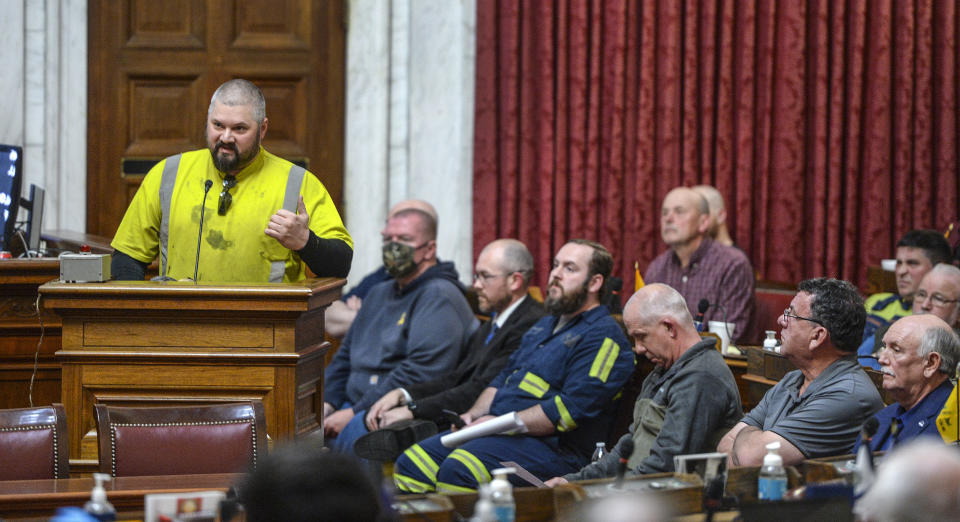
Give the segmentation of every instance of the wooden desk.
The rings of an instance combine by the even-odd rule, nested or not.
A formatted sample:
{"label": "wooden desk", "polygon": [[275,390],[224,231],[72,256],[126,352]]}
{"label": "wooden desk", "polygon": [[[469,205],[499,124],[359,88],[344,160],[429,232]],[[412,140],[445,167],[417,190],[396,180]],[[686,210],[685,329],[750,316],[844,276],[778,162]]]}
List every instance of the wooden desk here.
{"label": "wooden desk", "polygon": [[62,318],[62,349],[55,354],[62,367],[62,399],[67,413],[72,467],[82,461],[96,461],[98,452],[93,404],[98,403],[117,405],[187,405],[258,399],[264,403],[268,433],[273,441],[321,433],[324,340],[323,311],[339,294],[345,280],[325,277],[291,284],[252,284],[222,285],[182,282],[113,282],[86,284],[48,283],[39,288],[45,303]]}
{"label": "wooden desk", "polygon": [[[72,506],[81,507],[89,499],[94,483],[92,478],[59,479],[18,481],[0,481],[0,516],[5,518],[40,516],[47,517],[52,516],[57,508]],[[196,491],[225,491],[241,478],[242,474],[213,474],[203,475],[119,477],[104,485],[108,499],[119,512],[142,512],[144,508],[144,495],[159,493],[178,493]]]}
{"label": "wooden desk", "polygon": [[41,319],[43,327],[43,336],[37,357],[37,373],[34,384],[33,401],[34,406],[43,406],[60,401],[61,375],[60,364],[55,360],[54,353],[61,348],[61,322],[58,316],[44,307],[42,301],[39,318],[35,308],[39,285],[59,278],[59,261],[54,258],[18,259],[0,260],[0,408],[23,408],[31,406],[28,397],[29,384],[34,365],[34,358],[41,340]]}

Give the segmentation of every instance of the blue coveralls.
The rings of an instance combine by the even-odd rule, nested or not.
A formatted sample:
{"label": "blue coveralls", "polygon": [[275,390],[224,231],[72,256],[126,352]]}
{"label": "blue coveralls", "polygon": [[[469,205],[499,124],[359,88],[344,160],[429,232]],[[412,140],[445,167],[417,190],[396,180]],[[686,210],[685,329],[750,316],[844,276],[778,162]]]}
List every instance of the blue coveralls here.
{"label": "blue coveralls", "polygon": [[[557,430],[549,436],[501,435],[474,439],[453,450],[442,445],[439,434],[412,446],[397,460],[394,469],[394,481],[399,490],[408,492],[447,491],[474,491],[480,483],[490,481],[490,471],[503,466],[500,461],[515,461],[542,480],[579,470],[587,463],[597,441],[606,441],[613,416],[615,399],[634,370],[635,359],[624,333],[604,306],[598,306],[569,321],[558,333],[552,333],[559,317],[550,315],[537,322],[524,336],[520,347],[511,357],[506,367],[489,385],[497,389],[489,413],[496,416],[513,411],[520,411],[539,404]],[[518,486],[524,482],[512,478]]]}

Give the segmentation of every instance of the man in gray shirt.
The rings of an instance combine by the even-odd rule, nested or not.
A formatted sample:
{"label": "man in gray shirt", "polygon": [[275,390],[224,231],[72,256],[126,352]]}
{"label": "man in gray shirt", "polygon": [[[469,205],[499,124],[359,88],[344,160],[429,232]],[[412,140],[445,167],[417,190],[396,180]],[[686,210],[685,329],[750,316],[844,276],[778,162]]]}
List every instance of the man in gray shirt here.
{"label": "man in gray shirt", "polygon": [[629,432],[623,435],[610,453],[577,472],[551,479],[546,484],[553,486],[570,481],[614,476],[625,443],[632,438],[635,449],[628,459],[627,469],[636,474],[674,471],[673,456],[710,451],[722,435],[742,417],[741,403],[734,377],[715,346],[715,338],[704,339],[699,336],[683,297],[670,286],[651,283],[632,295],[625,308],[623,316],[628,333],[634,341],[634,351],[655,363],[656,367],[645,379],[634,408],[634,419]]}
{"label": "man in gray shirt", "polygon": [[767,443],[780,442],[780,453],[786,465],[796,464],[805,459],[845,454],[850,452],[863,422],[884,406],[876,388],[857,362],[855,355],[862,335],[866,314],[862,299],[854,286],[846,281],[818,278],[801,282],[796,296],[780,318],[782,354],[799,369],[790,372],[775,386],[767,392],[759,404],[723,438],[716,450],[730,454],[731,465],[750,466],[761,465]]}

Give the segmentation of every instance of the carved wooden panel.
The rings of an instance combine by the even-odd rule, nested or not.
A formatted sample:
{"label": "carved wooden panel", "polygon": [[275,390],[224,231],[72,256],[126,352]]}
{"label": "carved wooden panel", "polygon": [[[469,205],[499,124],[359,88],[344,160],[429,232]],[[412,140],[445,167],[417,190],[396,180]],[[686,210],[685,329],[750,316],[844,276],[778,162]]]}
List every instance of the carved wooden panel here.
{"label": "carved wooden panel", "polygon": [[250,79],[260,87],[264,95],[269,112],[269,123],[267,136],[263,145],[274,153],[283,157],[307,157],[309,153],[306,149],[308,128],[306,119],[307,111],[306,87],[307,83],[306,77],[295,77],[291,78],[256,78]]}
{"label": "carved wooden panel", "polygon": [[232,0],[234,31],[231,47],[250,49],[283,49],[304,50],[309,48],[310,36],[310,3],[297,0]]}
{"label": "carved wooden panel", "polygon": [[[228,323],[224,321],[202,321],[149,324],[142,321],[101,321],[89,321],[83,325],[83,346],[89,348],[110,348],[134,345],[141,347],[174,348],[184,350],[201,347],[215,349],[219,351],[230,351],[246,349],[273,349],[275,342],[274,324],[247,321],[242,324]],[[202,336],[194,335],[198,329],[206,333]]]}
{"label": "carved wooden panel", "polygon": [[128,142],[124,152],[125,156],[157,156],[171,150],[189,149],[196,140],[196,121],[204,119],[196,109],[196,99],[201,96],[198,78],[168,78],[129,76],[127,80],[128,106],[127,113]]}
{"label": "carved wooden panel", "polygon": [[204,47],[205,35],[204,19],[206,6],[204,2],[192,0],[165,0],[161,2],[154,0],[133,0],[130,4],[127,19],[128,20],[126,46],[132,48],[166,48],[199,49]]}

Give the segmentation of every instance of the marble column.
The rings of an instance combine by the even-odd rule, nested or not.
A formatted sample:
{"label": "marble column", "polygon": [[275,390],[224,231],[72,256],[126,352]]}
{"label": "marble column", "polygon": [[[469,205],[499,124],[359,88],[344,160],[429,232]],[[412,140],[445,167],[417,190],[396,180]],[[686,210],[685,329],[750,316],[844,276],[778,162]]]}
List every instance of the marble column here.
{"label": "marble column", "polygon": [[347,78],[346,170],[344,184],[344,218],[356,245],[350,284],[354,284],[380,264],[380,232],[389,207],[402,199],[417,198],[429,201],[438,209],[439,219],[438,249],[441,259],[454,261],[464,282],[469,282],[472,269],[472,159],[475,29],[475,0],[351,0],[348,37]]}
{"label": "marble column", "polygon": [[0,78],[0,112],[6,116],[0,124],[0,142],[24,146],[25,177],[22,189],[26,195],[31,182],[46,189],[43,229],[64,228],[83,232],[86,212],[86,140],[87,0],[44,1],[40,0],[11,1],[4,2],[4,13],[0,20],[0,64],[5,72]]}

